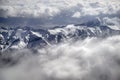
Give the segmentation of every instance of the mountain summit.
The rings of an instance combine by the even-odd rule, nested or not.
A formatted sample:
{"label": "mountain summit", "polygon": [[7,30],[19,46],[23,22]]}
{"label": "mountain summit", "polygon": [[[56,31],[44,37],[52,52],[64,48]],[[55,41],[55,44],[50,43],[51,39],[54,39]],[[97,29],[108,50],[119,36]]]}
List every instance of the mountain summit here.
{"label": "mountain summit", "polygon": [[49,29],[36,29],[28,27],[24,27],[8,28],[0,27],[0,50],[3,51],[7,50],[8,49],[15,49],[30,48],[43,47],[47,45],[50,45],[59,43],[63,41],[66,41],[71,39],[76,40],[80,39],[84,39],[88,37],[98,37],[103,38],[101,37],[106,37],[114,35],[116,35],[120,34],[120,30],[115,30],[108,27],[110,26],[102,25],[101,25],[100,21],[91,21],[89,22],[88,22],[80,24],[72,24],[65,26],[60,27],[62,26],[60,26]]}

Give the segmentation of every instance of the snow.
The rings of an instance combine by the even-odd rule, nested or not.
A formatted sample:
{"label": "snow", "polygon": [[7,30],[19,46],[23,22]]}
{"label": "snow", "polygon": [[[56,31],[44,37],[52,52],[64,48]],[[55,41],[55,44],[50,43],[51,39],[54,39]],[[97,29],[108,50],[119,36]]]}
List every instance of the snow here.
{"label": "snow", "polygon": [[47,31],[51,32],[49,33],[54,35],[59,33],[64,30],[62,28],[59,28],[55,29],[54,30],[52,29]]}
{"label": "snow", "polygon": [[93,28],[89,28],[89,30],[93,33],[95,33],[95,29]]}
{"label": "snow", "polygon": [[42,35],[37,32],[31,31],[32,33],[33,34],[39,37],[42,37]]}
{"label": "snow", "polygon": [[11,48],[16,49],[20,49],[25,48],[26,44],[27,45],[22,39],[19,43],[12,46],[11,47]]}
{"label": "snow", "polygon": [[41,37],[50,47],[50,43],[45,39],[44,38],[42,35],[37,32],[31,31],[33,34],[39,37]]}
{"label": "snow", "polygon": [[114,25],[110,25],[107,27],[111,27],[109,28],[116,30],[120,30],[120,28],[118,26]]}
{"label": "snow", "polygon": [[0,35],[0,39],[4,39],[3,35],[1,33]]}

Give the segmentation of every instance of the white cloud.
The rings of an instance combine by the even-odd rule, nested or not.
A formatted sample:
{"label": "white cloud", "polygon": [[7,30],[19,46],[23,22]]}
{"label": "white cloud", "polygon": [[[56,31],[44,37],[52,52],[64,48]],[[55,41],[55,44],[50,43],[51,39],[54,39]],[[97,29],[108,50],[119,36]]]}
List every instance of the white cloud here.
{"label": "white cloud", "polygon": [[72,17],[76,18],[80,18],[81,14],[80,12],[75,12]]}
{"label": "white cloud", "polygon": [[78,14],[83,14],[80,16],[93,15],[98,15],[102,13],[103,14],[113,14],[117,13],[120,9],[120,5],[119,0],[23,0],[25,1],[17,0],[1,0],[0,10],[1,8],[4,11],[6,11],[7,8],[7,14],[6,12],[5,16],[18,17],[36,17],[51,16],[55,16],[63,12],[64,11],[70,10],[68,11],[72,13],[77,7],[78,10],[74,12],[81,12]]}
{"label": "white cloud", "polygon": [[119,80],[120,70],[120,48],[119,50],[120,42],[120,36],[115,36],[104,39],[90,38],[88,38],[82,41],[72,42],[61,43],[61,44],[50,46],[52,47],[48,47],[45,49],[39,49],[38,54],[37,56],[30,56],[31,51],[27,50],[23,51],[17,51],[16,55],[19,54],[25,53],[28,55],[24,58],[22,58],[20,62],[16,65],[11,67],[5,68],[1,68],[1,78],[3,78],[3,80],[83,80],[81,79],[88,80]]}

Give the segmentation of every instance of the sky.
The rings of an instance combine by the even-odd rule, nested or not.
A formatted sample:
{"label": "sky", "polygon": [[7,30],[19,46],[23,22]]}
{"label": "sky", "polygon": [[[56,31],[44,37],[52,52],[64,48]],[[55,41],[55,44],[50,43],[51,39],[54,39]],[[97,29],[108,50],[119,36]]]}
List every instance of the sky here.
{"label": "sky", "polygon": [[89,20],[93,19],[97,16],[98,17],[115,17],[120,18],[120,0],[0,0],[0,23],[21,24],[28,24],[32,25],[32,24],[36,25],[38,24],[42,25],[42,24],[46,25],[58,24],[58,25],[62,24],[77,23],[87,20]]}

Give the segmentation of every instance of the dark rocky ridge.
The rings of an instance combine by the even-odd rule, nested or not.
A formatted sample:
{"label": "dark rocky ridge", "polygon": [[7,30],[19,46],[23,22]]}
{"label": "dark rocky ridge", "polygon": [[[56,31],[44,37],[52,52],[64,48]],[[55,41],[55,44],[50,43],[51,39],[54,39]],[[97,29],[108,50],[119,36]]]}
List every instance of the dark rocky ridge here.
{"label": "dark rocky ridge", "polygon": [[65,40],[72,39],[76,40],[77,39],[84,39],[88,37],[106,37],[114,35],[118,35],[120,34],[120,30],[114,30],[110,28],[108,27],[110,26],[105,25],[101,25],[100,21],[89,21],[91,22],[83,23],[84,24],[71,25],[56,27],[49,29],[36,29],[28,27],[27,26],[23,27],[10,28],[0,27],[0,48],[1,52],[6,50],[9,49],[14,49],[31,48],[29,49],[37,47],[43,47],[47,45],[56,44],[61,42]]}

